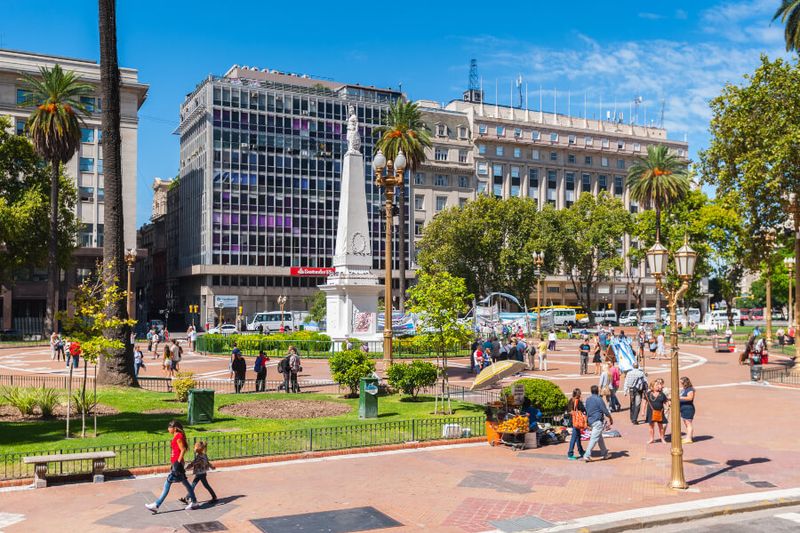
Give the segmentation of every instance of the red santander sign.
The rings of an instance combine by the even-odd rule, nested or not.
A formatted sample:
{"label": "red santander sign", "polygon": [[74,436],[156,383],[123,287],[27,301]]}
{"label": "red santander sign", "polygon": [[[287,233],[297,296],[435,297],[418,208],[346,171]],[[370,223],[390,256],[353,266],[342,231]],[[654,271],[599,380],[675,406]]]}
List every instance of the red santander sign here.
{"label": "red santander sign", "polygon": [[329,267],[290,267],[290,272],[291,276],[298,276],[302,277],[306,276],[311,277],[325,277],[335,272],[335,268]]}

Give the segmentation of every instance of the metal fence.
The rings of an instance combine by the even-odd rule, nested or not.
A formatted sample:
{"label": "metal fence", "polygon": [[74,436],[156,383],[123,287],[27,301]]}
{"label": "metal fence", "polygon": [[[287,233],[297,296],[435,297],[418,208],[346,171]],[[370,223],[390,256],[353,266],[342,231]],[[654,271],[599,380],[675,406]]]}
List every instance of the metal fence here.
{"label": "metal fence", "polygon": [[[27,374],[25,375],[0,375],[0,386],[22,387],[29,388],[31,387],[38,388],[42,387],[60,389],[68,389],[69,376]],[[72,382],[73,388],[82,385],[83,377],[77,375],[72,377]],[[94,377],[87,377],[87,386],[91,385]]]}
{"label": "metal fence", "polygon": [[769,368],[765,369],[762,367],[760,375],[762,381],[785,384],[800,385],[800,374],[793,370],[793,367],[782,367]]}
{"label": "metal fence", "polygon": [[[192,441],[205,440],[208,446],[208,456],[213,460],[280,455],[309,452],[348,449],[444,439],[455,439],[485,435],[485,417],[449,417],[376,423],[355,424],[346,426],[313,428],[274,432],[247,433],[194,437]],[[135,468],[165,465],[169,462],[170,448],[168,440],[152,442],[145,442],[99,447],[66,448],[54,450],[41,450],[0,455],[0,479],[6,480],[11,479],[32,478],[34,465],[23,464],[22,459],[26,456],[104,451],[113,451],[118,455],[106,461],[106,470],[111,471],[123,471]],[[82,474],[91,472],[92,461],[75,461],[64,463],[55,462],[48,465],[50,475]]]}

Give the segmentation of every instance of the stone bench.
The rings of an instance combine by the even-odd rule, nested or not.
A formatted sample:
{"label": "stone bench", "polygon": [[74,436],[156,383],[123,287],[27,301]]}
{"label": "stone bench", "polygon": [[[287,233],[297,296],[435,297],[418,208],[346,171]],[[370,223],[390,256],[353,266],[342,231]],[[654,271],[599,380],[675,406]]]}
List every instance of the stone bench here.
{"label": "stone bench", "polygon": [[104,481],[104,476],[105,460],[116,457],[116,453],[112,451],[101,451],[97,452],[46,455],[23,457],[23,463],[28,464],[34,464],[34,488],[44,488],[47,486],[46,475],[47,475],[48,463],[57,463],[88,460],[92,460],[92,474],[94,483],[99,483]]}

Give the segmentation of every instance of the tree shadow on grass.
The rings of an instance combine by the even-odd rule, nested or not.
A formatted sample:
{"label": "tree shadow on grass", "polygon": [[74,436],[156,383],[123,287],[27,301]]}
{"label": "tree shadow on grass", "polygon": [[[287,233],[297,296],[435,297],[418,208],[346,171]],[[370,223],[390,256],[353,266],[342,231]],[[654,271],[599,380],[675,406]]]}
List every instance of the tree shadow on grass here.
{"label": "tree shadow on grass", "polygon": [[688,485],[695,485],[724,474],[730,471],[743,466],[770,462],[771,460],[767,458],[756,457],[746,461],[744,460],[728,460],[725,466],[702,477],[688,481]]}

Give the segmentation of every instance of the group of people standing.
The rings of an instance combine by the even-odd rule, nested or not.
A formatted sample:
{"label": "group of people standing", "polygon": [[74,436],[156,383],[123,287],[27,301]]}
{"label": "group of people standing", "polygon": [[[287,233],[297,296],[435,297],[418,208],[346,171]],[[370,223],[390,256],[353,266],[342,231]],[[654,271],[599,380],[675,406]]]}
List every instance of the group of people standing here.
{"label": "group of people standing", "polygon": [[50,337],[51,359],[59,361],[63,359],[68,369],[72,363],[74,369],[79,367],[79,359],[82,352],[79,341],[69,341],[56,332],[53,332]]}
{"label": "group of people standing", "polygon": [[[288,347],[287,354],[277,363],[277,371],[283,375],[283,383],[279,386],[279,390],[284,390],[288,393],[300,393],[298,376],[302,369],[301,359],[297,349],[294,345]],[[247,371],[247,363],[236,342],[234,341],[229,366],[234,386],[235,393],[241,393],[246,381]],[[255,387],[255,392],[266,392],[267,362],[271,361],[262,349],[254,361],[253,370],[256,374]]]}
{"label": "group of people standing", "polygon": [[526,363],[529,370],[536,370],[536,360],[538,360],[540,371],[547,371],[547,357],[548,351],[556,351],[557,333],[552,329],[547,336],[541,335],[537,341],[532,337],[526,337],[521,327],[513,331],[504,329],[505,334],[499,336],[493,333],[486,337],[479,337],[475,339],[470,348],[470,366],[469,373],[478,373],[492,363],[502,360],[517,360]]}

